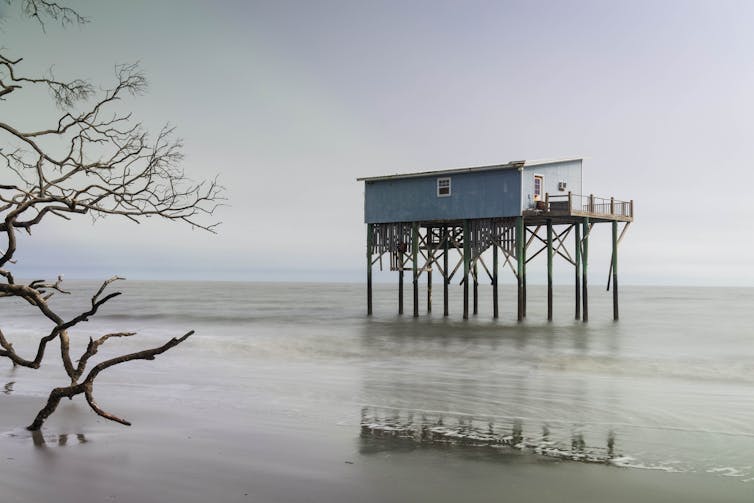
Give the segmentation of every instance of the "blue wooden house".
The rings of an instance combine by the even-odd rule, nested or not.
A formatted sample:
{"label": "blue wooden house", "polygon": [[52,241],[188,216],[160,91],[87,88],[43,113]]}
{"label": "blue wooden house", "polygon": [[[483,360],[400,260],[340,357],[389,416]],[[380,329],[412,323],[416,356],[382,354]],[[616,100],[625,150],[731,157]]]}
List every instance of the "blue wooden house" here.
{"label": "blue wooden house", "polygon": [[552,161],[516,161],[505,164],[438,171],[372,177],[357,179],[365,182],[365,223],[428,221],[447,221],[468,219],[522,216],[526,210],[536,210],[538,202],[544,202],[546,195],[561,196],[570,193],[582,194],[582,159],[564,159]]}
{"label": "blue wooden house", "polygon": [[[431,311],[432,271],[438,270],[444,278],[444,315],[448,314],[447,288],[455,274],[463,264],[464,318],[468,317],[469,274],[473,280],[474,314],[477,314],[477,291],[480,266],[489,276],[493,286],[493,314],[498,317],[498,258],[501,253],[506,264],[516,264],[514,271],[518,284],[518,320],[526,317],[526,263],[545,250],[548,260],[548,319],[552,319],[552,272],[554,256],[560,256],[575,267],[575,317],[588,320],[587,285],[588,236],[595,223],[612,222],[613,238],[612,271],[614,320],[618,318],[617,271],[617,247],[634,215],[634,202],[583,194],[582,158],[542,161],[517,161],[496,165],[359,178],[364,184],[364,218],[367,225],[367,311],[372,314],[371,268],[387,254],[390,258],[390,268],[399,272],[399,313],[403,313],[403,273],[409,269],[413,272],[414,300],[414,316],[418,316],[418,280],[421,274],[427,274],[427,310]],[[623,231],[618,235],[618,222],[624,223]],[[571,235],[572,247],[565,244]],[[458,258],[454,266],[451,257]]]}

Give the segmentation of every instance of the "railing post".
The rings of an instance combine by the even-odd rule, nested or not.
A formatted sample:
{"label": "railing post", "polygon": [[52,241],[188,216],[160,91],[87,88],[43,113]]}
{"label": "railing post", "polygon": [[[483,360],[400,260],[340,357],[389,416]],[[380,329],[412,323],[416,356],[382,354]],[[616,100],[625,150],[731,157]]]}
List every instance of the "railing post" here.
{"label": "railing post", "polygon": [[610,200],[610,214],[613,215],[615,214],[615,204],[614,197],[611,197]]}
{"label": "railing post", "polygon": [[590,193],[589,197],[588,210],[590,213],[594,213],[594,195]]}
{"label": "railing post", "polygon": [[545,195],[545,211],[550,211],[549,202],[549,193],[546,192]]}
{"label": "railing post", "polygon": [[573,209],[572,200],[572,193],[570,190],[568,193],[568,210],[569,214],[571,213]]}
{"label": "railing post", "polygon": [[634,216],[634,201],[632,200],[630,200],[630,217],[633,218]]}

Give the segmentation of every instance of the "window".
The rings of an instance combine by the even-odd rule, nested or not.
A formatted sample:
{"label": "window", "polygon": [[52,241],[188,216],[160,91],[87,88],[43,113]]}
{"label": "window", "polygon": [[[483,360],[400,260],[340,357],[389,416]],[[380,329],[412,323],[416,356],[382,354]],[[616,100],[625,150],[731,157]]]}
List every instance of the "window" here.
{"label": "window", "polygon": [[542,200],[544,180],[543,176],[539,175],[534,175],[534,191],[533,195],[534,201]]}
{"label": "window", "polygon": [[447,177],[443,178],[437,178],[437,197],[447,197],[451,196],[451,177]]}

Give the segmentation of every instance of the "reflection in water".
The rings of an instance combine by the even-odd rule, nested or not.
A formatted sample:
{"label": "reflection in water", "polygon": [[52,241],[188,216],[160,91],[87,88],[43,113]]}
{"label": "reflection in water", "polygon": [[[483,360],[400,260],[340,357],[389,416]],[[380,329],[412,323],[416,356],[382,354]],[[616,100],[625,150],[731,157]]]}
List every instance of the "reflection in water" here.
{"label": "reflection in water", "polygon": [[619,457],[615,452],[616,432],[609,430],[605,445],[588,445],[583,432],[575,430],[571,435],[570,449],[561,442],[551,440],[548,424],[541,425],[541,436],[527,436],[524,431],[524,423],[520,418],[508,421],[458,415],[415,413],[410,411],[382,410],[372,407],[363,407],[361,413],[361,425],[362,453],[411,447],[447,447],[451,446],[468,447],[484,447],[513,450],[559,459],[591,463],[611,463]]}
{"label": "reflection in water", "polygon": [[85,435],[80,433],[75,435],[71,434],[47,435],[46,437],[40,430],[31,432],[33,444],[37,447],[42,448],[46,448],[51,445],[66,446],[71,438],[75,437],[77,442],[81,444],[89,442]]}

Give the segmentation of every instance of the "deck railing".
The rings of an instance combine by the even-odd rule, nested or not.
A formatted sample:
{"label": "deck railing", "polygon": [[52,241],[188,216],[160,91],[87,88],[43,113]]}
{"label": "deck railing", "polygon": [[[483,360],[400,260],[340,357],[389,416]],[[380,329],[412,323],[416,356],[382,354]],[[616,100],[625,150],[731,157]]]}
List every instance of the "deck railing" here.
{"label": "deck railing", "polygon": [[578,195],[570,192],[567,194],[545,194],[544,206],[543,210],[551,212],[565,212],[570,214],[581,213],[586,213],[594,215],[619,216],[633,218],[634,214],[633,209],[633,200],[627,201],[616,200],[613,197],[609,198],[597,197],[592,194],[588,195]]}

